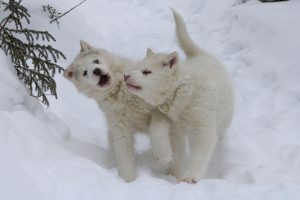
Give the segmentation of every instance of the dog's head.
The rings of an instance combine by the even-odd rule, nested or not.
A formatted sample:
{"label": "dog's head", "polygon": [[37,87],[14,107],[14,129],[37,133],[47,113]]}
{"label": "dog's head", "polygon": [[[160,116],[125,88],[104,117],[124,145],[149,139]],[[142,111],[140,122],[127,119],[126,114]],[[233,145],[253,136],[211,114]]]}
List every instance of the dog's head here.
{"label": "dog's head", "polygon": [[147,56],[141,61],[137,65],[135,69],[126,72],[124,76],[124,81],[126,82],[127,88],[130,92],[142,98],[151,105],[156,106],[164,102],[167,95],[170,90],[174,89],[173,87],[177,79],[178,57],[177,51],[169,54],[157,53],[156,55],[149,47],[147,50]]}
{"label": "dog's head", "polygon": [[113,67],[113,55],[107,51],[103,49],[98,49],[93,47],[84,41],[80,41],[81,50],[70,66],[65,69],[64,73],[64,77],[74,83],[76,87],[83,88],[90,88],[101,91],[108,91],[112,86],[116,84],[117,80],[114,74],[116,70]]}

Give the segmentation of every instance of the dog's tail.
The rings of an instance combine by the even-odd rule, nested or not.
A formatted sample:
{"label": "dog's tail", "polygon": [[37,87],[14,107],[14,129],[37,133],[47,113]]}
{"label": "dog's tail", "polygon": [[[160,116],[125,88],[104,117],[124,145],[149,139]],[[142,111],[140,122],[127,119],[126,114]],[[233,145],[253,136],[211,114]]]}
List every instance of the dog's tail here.
{"label": "dog's tail", "polygon": [[180,45],[180,46],[185,53],[187,57],[194,57],[203,54],[203,52],[198,46],[190,37],[188,34],[187,30],[186,25],[183,19],[180,15],[180,14],[176,12],[173,8],[170,8],[173,14],[176,26],[176,31],[177,39]]}

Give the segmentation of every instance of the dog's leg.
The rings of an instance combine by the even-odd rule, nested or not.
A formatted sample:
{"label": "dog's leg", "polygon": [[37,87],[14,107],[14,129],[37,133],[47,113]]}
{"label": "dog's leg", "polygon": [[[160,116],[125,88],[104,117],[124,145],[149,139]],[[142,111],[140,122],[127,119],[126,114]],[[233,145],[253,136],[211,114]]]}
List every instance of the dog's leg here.
{"label": "dog's leg", "polygon": [[190,137],[191,153],[190,160],[189,160],[187,168],[180,180],[185,182],[192,183],[196,183],[202,179],[205,174],[207,167],[208,164],[210,160],[214,149],[217,142],[217,135],[215,130],[214,129],[210,129],[210,130],[205,127],[202,127],[198,132],[191,135]]}
{"label": "dog's leg", "polygon": [[170,122],[167,117],[163,114],[157,111],[154,111],[151,116],[151,121],[149,129],[150,139],[155,159],[158,161],[161,166],[166,167],[171,160],[172,158],[172,150],[170,142],[169,132],[170,126]]}
{"label": "dog's leg", "polygon": [[195,115],[193,119],[195,119],[192,124],[193,131],[189,134],[190,138],[191,154],[186,170],[182,176],[181,180],[189,183],[197,183],[197,181],[201,180],[205,174],[207,166],[210,160],[218,139],[217,133],[216,120],[216,109],[217,111],[216,102],[216,90],[211,87],[207,87],[201,94],[201,101],[199,105],[195,106],[194,111]]}
{"label": "dog's leg", "polygon": [[112,134],[111,144],[114,152],[114,155],[119,174],[126,182],[130,182],[134,180],[136,177],[136,173],[135,158],[134,154],[133,137],[132,133],[124,127],[115,126],[111,129],[110,134]]}
{"label": "dog's leg", "polygon": [[109,147],[107,155],[107,162],[108,166],[114,167],[116,166],[115,159],[116,161],[114,153],[113,140],[113,135],[110,131],[109,133],[108,136],[107,140],[108,138],[108,147]]}
{"label": "dog's leg", "polygon": [[172,130],[170,134],[171,146],[172,144],[173,158],[171,162],[170,161],[169,170],[170,174],[176,177],[176,178],[180,178],[181,173],[184,165],[184,160],[186,156],[186,142],[185,138],[186,136],[183,131],[179,131],[181,130],[177,127],[170,129]]}

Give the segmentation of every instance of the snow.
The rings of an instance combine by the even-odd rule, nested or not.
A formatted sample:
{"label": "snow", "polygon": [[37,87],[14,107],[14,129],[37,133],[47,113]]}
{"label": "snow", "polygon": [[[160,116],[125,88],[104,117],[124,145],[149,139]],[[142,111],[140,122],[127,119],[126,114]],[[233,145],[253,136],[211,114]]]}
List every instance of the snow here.
{"label": "snow", "polygon": [[[284,200],[300,199],[300,89],[299,80],[300,74],[300,42],[298,38],[300,34],[300,1],[296,0],[274,3],[263,3],[253,0],[240,5],[237,0],[220,1],[216,0],[188,0],[184,2],[177,0],[117,0],[105,1],[89,0],[60,20],[60,29],[54,24],[49,25],[47,15],[41,10],[42,1],[23,1],[32,13],[32,26],[39,29],[48,29],[58,40],[53,44],[67,55],[67,61],[60,60],[60,64],[66,68],[79,50],[79,39],[83,39],[97,46],[118,54],[139,60],[145,55],[147,46],[157,51],[169,51],[178,50],[183,60],[183,54],[175,43],[174,24],[169,8],[171,6],[179,11],[185,19],[191,36],[202,47],[215,55],[224,63],[231,75],[235,87],[236,107],[234,121],[228,132],[219,143],[205,179],[196,185],[177,183],[173,177],[167,176],[156,165],[152,156],[148,138],[142,135],[136,137],[138,177],[133,183],[125,183],[118,175],[107,149],[107,130],[105,117],[94,101],[77,92],[74,86],[60,75],[56,76],[58,88],[58,99],[50,98],[50,108],[45,108],[28,95],[23,85],[16,77],[9,61],[1,51],[0,58],[0,200],[21,200],[113,199],[217,199],[240,200],[245,199]],[[62,12],[78,3],[71,0],[60,1],[54,0],[48,2]]]}

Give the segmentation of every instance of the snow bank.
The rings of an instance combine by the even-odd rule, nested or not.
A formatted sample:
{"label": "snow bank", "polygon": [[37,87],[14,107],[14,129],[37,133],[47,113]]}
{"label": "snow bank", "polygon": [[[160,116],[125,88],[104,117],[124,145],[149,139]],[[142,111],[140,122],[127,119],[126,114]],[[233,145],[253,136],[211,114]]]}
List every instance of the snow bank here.
{"label": "snow bank", "polygon": [[[105,118],[94,101],[85,97],[77,92],[73,85],[58,75],[56,78],[58,86],[58,100],[51,99],[50,108],[46,109],[28,95],[22,84],[13,73],[11,64],[1,52],[0,63],[0,200],[21,199],[47,199],[52,200],[83,199],[217,199],[239,200],[263,199],[267,200],[282,199],[297,200],[300,196],[300,135],[300,98],[299,75],[300,26],[296,26],[300,20],[300,1],[292,0],[286,2],[263,4],[255,0],[240,5],[233,0],[222,1],[214,0],[188,0],[183,3],[181,0],[150,1],[144,0],[122,0],[104,1],[90,0],[61,19],[59,30],[55,24],[48,24],[47,15],[41,11],[41,1],[23,1],[32,12],[32,26],[39,29],[48,29],[57,39],[56,47],[64,52],[68,59],[59,63],[66,67],[79,51],[79,39],[84,39],[96,46],[104,48],[117,54],[139,59],[145,55],[146,48],[150,47],[158,51],[169,51],[178,50],[183,60],[183,54],[176,45],[173,19],[168,7],[171,6],[178,10],[186,20],[190,34],[200,46],[215,54],[226,66],[233,79],[236,95],[236,109],[234,122],[218,146],[206,179],[197,185],[177,184],[173,177],[165,176],[153,161],[147,137],[141,136],[137,137],[137,156],[139,177],[132,184],[124,183],[119,177],[107,150],[106,134],[107,130]],[[53,0],[49,3],[62,12],[77,2]]]}
{"label": "snow bank", "polygon": [[236,110],[235,121],[224,143],[230,153],[227,156],[231,162],[229,166],[234,166],[238,171],[232,170],[224,176],[234,180],[241,180],[250,183],[271,183],[280,180],[299,182],[300,154],[297,153],[299,149],[299,132],[300,106],[299,102],[300,96],[299,79],[300,71],[299,67],[300,59],[298,55],[300,43],[295,36],[300,34],[299,26],[294,26],[300,18],[299,11],[300,6],[299,1],[284,2],[273,4],[262,4],[254,1],[233,7],[227,13],[228,17],[223,19],[223,29],[215,45],[210,48],[222,57],[230,70],[233,78],[236,90]]}

